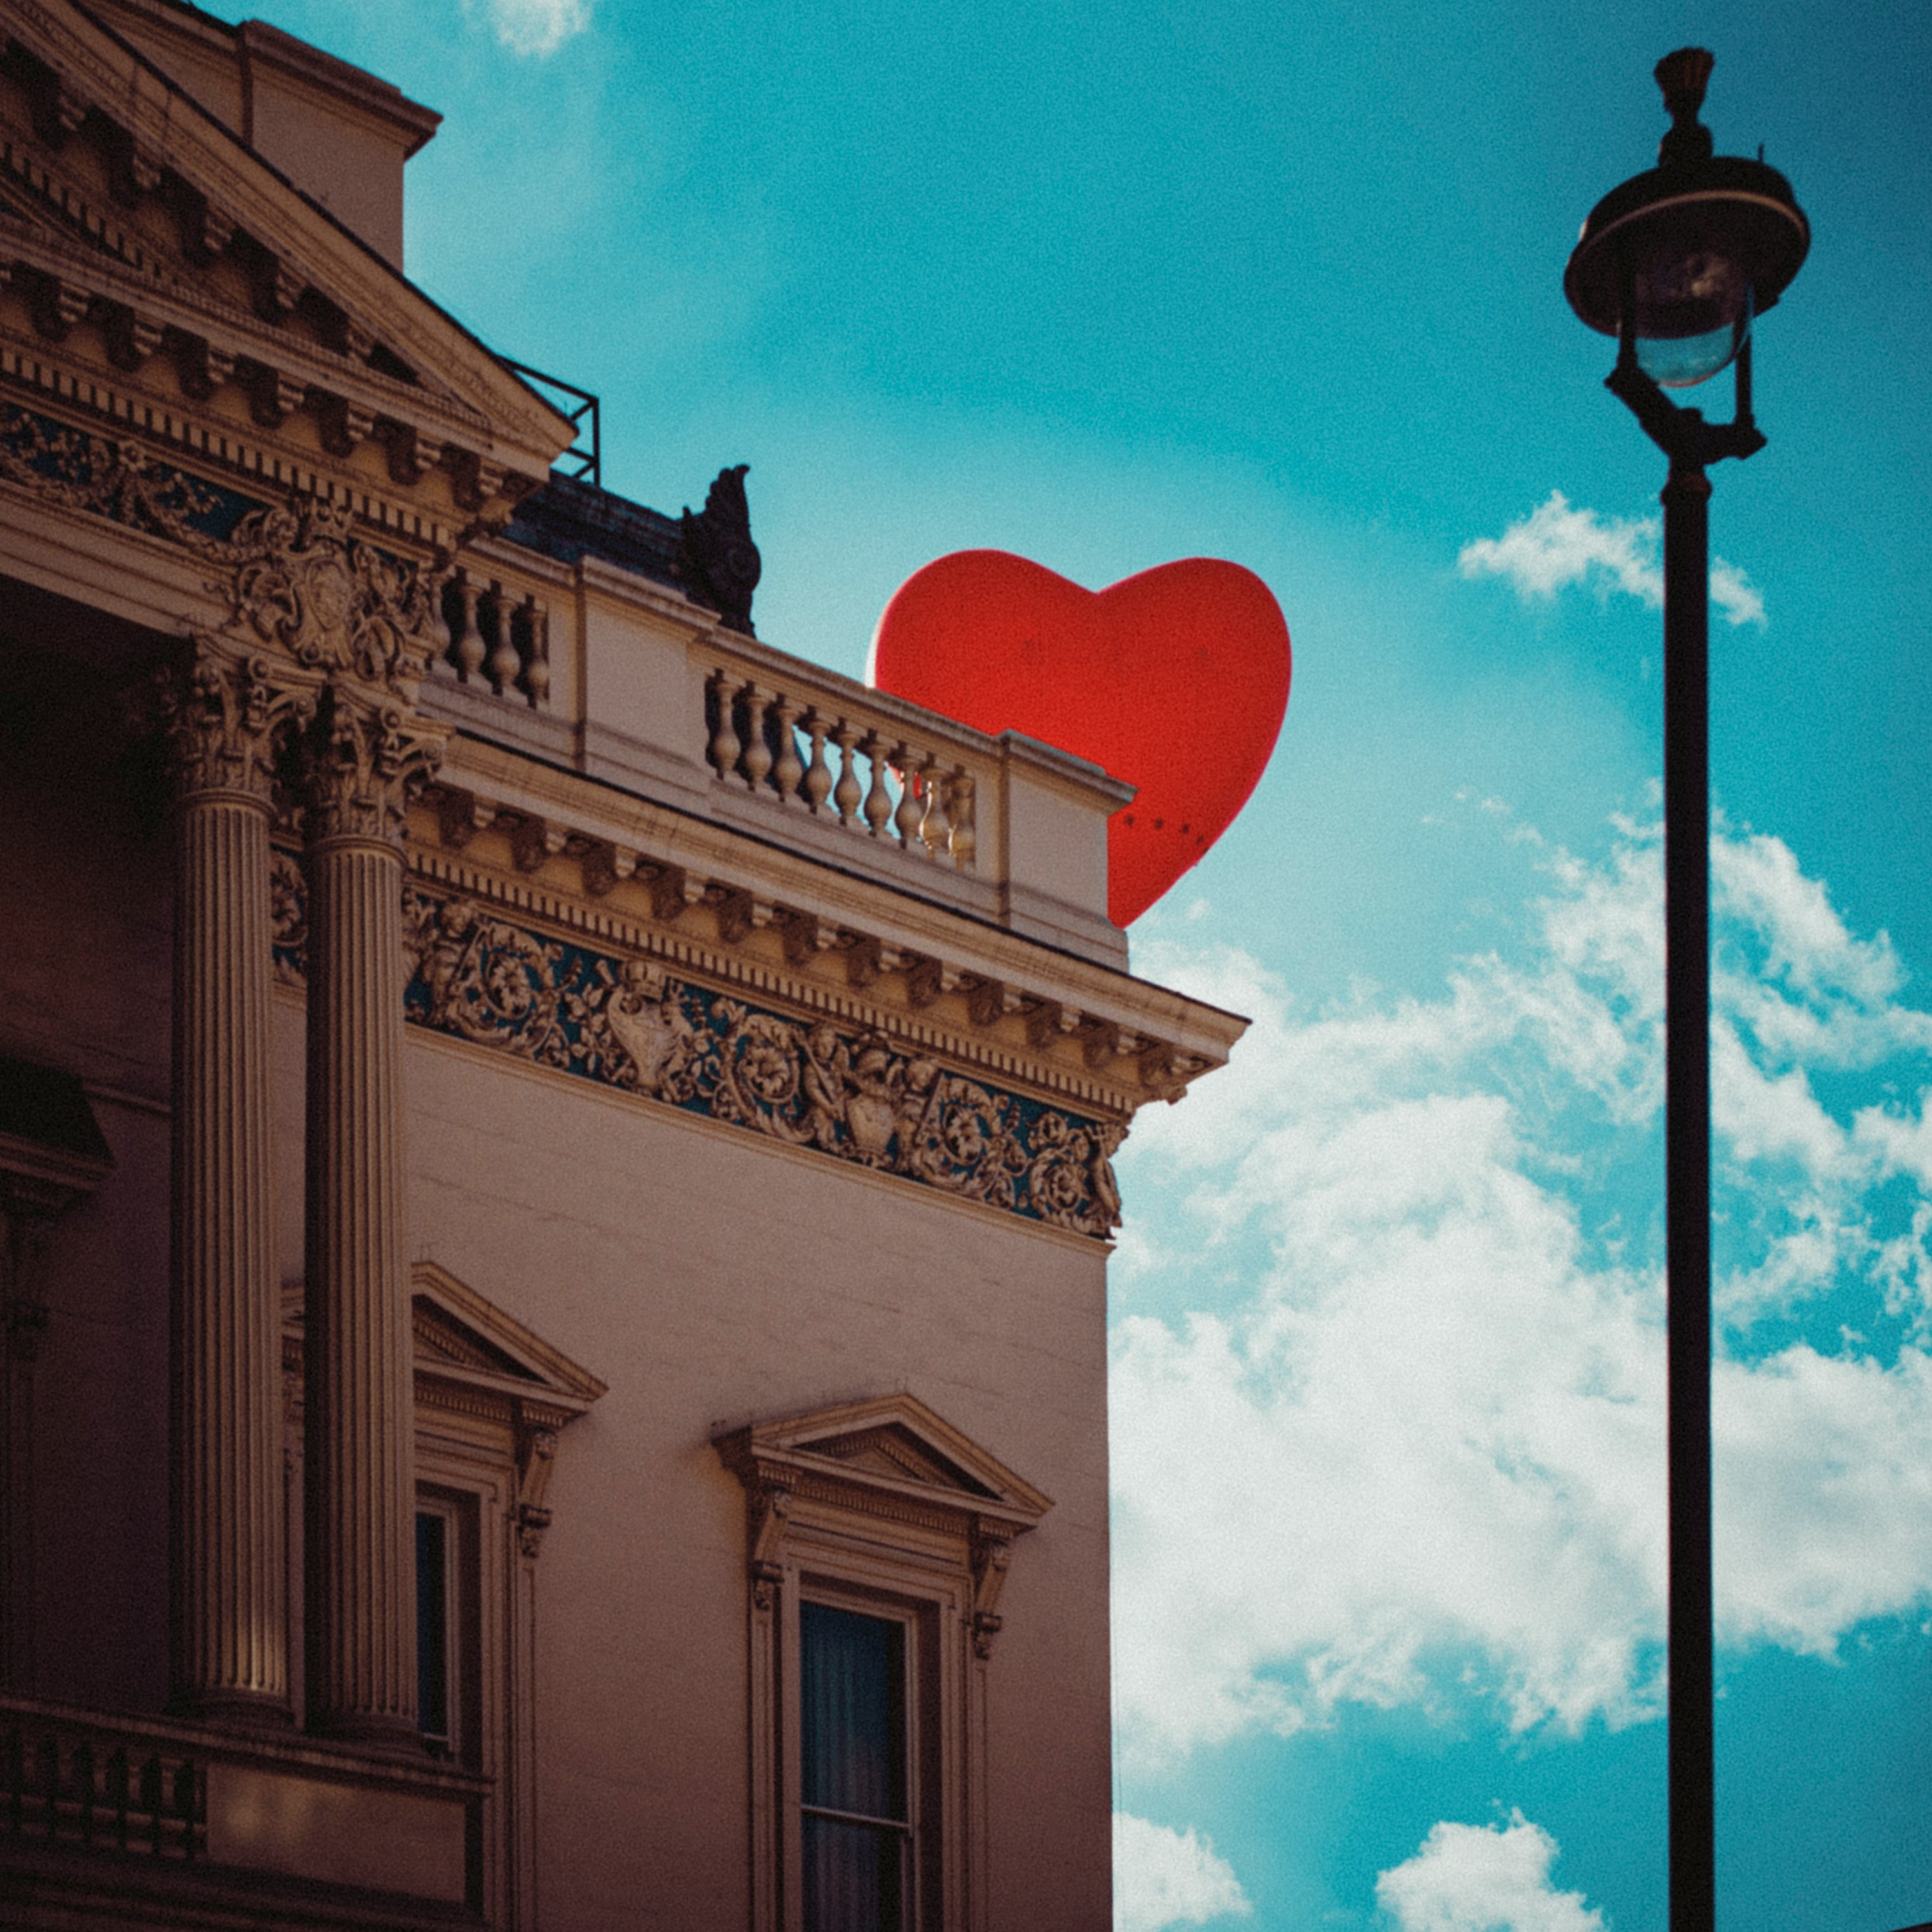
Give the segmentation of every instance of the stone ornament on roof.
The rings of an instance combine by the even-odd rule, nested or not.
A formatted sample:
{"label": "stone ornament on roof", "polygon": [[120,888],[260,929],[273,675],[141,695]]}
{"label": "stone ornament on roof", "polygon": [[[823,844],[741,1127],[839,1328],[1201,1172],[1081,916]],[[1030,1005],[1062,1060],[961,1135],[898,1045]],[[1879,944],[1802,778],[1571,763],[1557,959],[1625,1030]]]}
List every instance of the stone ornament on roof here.
{"label": "stone ornament on roof", "polygon": [[752,537],[745,481],[749,465],[740,464],[722,470],[710,486],[702,513],[683,510],[679,562],[681,574],[695,596],[718,610],[725,628],[755,635],[751,616],[753,596],[761,574],[761,556]]}

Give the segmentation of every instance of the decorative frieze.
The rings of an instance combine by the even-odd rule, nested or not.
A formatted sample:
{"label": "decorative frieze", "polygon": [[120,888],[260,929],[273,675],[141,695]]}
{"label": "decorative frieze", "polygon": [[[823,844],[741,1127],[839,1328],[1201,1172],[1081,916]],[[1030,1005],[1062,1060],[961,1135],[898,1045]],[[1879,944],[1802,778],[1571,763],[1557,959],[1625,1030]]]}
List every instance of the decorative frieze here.
{"label": "decorative frieze", "polygon": [[[654,961],[622,958],[503,920],[470,897],[411,886],[403,893],[404,944],[409,970],[404,1010],[410,1023],[598,1084],[1090,1238],[1105,1238],[1119,1222],[1119,1198],[1111,1161],[1125,1136],[1124,1124],[1060,1108],[959,1073],[877,1031],[850,1022],[794,1017],[668,972]],[[288,855],[279,855],[274,895],[277,973],[296,984],[304,976],[306,917],[298,871]]]}
{"label": "decorative frieze", "polygon": [[620,959],[493,917],[472,900],[410,890],[405,896],[405,941],[412,964],[404,1010],[415,1023],[796,1145],[1090,1236],[1104,1237],[1118,1224],[1118,1202],[1110,1162],[1125,1130],[960,1076],[874,1033],[789,1017],[669,974],[654,962]]}
{"label": "decorative frieze", "polygon": [[63,508],[91,514],[207,554],[226,545],[245,517],[263,511],[260,502],[150,458],[133,443],[100,436],[8,401],[0,400],[0,476]]}

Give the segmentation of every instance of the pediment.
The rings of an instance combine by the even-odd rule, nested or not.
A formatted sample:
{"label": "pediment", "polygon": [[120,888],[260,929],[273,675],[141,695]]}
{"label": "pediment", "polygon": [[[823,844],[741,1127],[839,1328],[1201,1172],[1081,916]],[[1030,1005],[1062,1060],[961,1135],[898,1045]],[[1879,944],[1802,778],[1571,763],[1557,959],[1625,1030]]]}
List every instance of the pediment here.
{"label": "pediment", "polygon": [[[604,1383],[446,1270],[432,1262],[421,1262],[411,1270],[412,1324],[416,1372],[514,1403],[520,1413],[554,1426],[585,1412],[607,1391]],[[298,1281],[284,1286],[285,1358],[298,1364],[303,1320],[303,1285]]]}
{"label": "pediment", "polygon": [[419,1262],[412,1270],[412,1322],[418,1370],[439,1368],[524,1388],[529,1394],[579,1414],[606,1392],[606,1384],[440,1266]]}
{"label": "pediment", "polygon": [[1049,1498],[917,1398],[901,1392],[753,1424],[719,1433],[713,1441],[722,1457],[742,1479],[782,1487],[790,1477],[840,1483],[872,1492],[924,1503],[1016,1530],[1030,1527],[1053,1506]]}
{"label": "pediment", "polygon": [[202,399],[230,381],[243,383],[257,421],[268,422],[305,408],[316,412],[326,446],[344,455],[373,434],[388,448],[391,479],[405,484],[441,466],[472,506],[540,481],[574,434],[569,423],[394,268],[74,0],[42,0],[8,12],[0,66],[0,276],[27,299],[39,333],[57,340],[73,328],[100,328],[111,362],[133,370],[158,356],[178,366],[182,394]]}

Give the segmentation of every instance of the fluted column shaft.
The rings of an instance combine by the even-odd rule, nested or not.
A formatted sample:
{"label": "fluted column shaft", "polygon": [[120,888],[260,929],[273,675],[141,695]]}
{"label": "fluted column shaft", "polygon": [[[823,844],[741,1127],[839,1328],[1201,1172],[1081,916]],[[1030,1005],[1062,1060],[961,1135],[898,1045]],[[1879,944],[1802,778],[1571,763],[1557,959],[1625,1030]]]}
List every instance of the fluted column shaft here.
{"label": "fluted column shaft", "polygon": [[160,683],[176,776],[172,1217],[172,1689],[176,1705],[202,1718],[274,1721],[289,1716],[279,1286],[274,1262],[270,1072],[269,758],[294,700],[268,679],[265,664],[202,650]]}
{"label": "fluted column shaft", "polygon": [[412,1350],[403,1165],[400,862],[391,850],[347,839],[312,847],[309,865],[308,1122],[307,1175],[307,1534],[310,1722],[335,1734],[412,1733],[416,1724]]}
{"label": "fluted column shaft", "polygon": [[312,756],[309,793],[305,1462],[308,1697],[310,1727],[333,1736],[403,1744],[417,1736],[412,1316],[408,1267],[404,1148],[401,809],[406,783],[424,748],[394,712],[368,713],[328,700]]}

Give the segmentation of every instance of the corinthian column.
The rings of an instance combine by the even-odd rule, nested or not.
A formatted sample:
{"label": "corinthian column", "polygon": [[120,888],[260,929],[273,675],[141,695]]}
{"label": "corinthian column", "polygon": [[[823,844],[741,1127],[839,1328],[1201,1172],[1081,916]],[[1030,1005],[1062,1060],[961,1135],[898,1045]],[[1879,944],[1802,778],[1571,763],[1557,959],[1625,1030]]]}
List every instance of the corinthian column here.
{"label": "corinthian column", "polygon": [[306,745],[308,831],[308,1122],[306,1180],[305,1498],[308,1710],[310,1727],[333,1736],[400,1744],[417,1738],[412,1328],[406,1220],[403,1092],[402,818],[408,786],[434,766],[442,740],[397,705],[331,688]]}
{"label": "corinthian column", "polygon": [[176,1704],[202,1717],[285,1722],[289,1714],[284,1516],[280,1297],[274,1258],[268,1028],[270,768],[278,734],[300,706],[298,695],[272,679],[266,659],[229,652],[204,640],[187,664],[158,681],[164,725],[172,751],[176,791],[172,1216],[172,1679]]}

